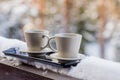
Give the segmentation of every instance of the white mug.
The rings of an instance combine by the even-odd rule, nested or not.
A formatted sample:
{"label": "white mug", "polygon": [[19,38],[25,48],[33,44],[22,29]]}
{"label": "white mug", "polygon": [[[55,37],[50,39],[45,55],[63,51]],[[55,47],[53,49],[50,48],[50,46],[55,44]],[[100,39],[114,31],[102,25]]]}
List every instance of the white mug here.
{"label": "white mug", "polygon": [[25,31],[24,34],[27,45],[29,51],[40,51],[45,48],[47,47],[49,38],[48,36],[49,32],[46,30],[27,30],[29,31]]}
{"label": "white mug", "polygon": [[[78,57],[79,51],[80,46],[82,38],[82,35],[77,34],[73,33],[60,33],[58,34],[57,34],[53,37],[50,38],[48,44],[51,49],[58,53],[58,57],[65,58],[74,58]],[[55,39],[57,50],[56,50],[52,47],[50,42],[51,42],[52,39]]]}

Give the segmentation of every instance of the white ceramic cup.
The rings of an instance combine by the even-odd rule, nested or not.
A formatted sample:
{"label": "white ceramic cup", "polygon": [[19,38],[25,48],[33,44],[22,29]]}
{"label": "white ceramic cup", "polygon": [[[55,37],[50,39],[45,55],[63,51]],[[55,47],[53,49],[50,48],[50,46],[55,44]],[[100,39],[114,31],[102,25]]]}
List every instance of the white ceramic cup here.
{"label": "white ceramic cup", "polygon": [[47,47],[49,38],[48,36],[49,32],[46,30],[27,30],[29,31],[25,31],[24,34],[27,45],[29,51],[40,51],[45,48]]}
{"label": "white ceramic cup", "polygon": [[[65,58],[74,58],[78,57],[79,51],[80,46],[82,38],[82,35],[77,34],[73,33],[58,33],[60,34],[56,34],[53,38],[52,36],[49,40],[49,46],[50,48],[58,53],[58,57]],[[51,42],[52,39],[55,39],[57,50],[56,50],[52,47],[50,42]]]}

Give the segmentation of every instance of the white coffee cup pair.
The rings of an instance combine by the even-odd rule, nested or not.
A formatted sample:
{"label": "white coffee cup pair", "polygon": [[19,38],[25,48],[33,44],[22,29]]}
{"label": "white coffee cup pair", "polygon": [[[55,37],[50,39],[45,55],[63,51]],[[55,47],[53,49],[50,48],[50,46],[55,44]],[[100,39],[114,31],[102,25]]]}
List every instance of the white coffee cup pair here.
{"label": "white coffee cup pair", "polygon": [[[25,33],[25,37],[27,44],[29,52],[30,51],[40,51],[45,48],[49,46],[49,48],[50,48],[57,53],[57,56],[63,58],[74,58],[78,57],[80,45],[81,43],[82,35],[77,34],[73,33],[61,33],[57,34],[53,37],[49,38],[48,35],[49,35],[49,31],[45,30],[40,30],[36,31],[26,31]],[[55,39],[57,50],[56,50],[52,47],[50,42],[51,42],[52,39]]]}

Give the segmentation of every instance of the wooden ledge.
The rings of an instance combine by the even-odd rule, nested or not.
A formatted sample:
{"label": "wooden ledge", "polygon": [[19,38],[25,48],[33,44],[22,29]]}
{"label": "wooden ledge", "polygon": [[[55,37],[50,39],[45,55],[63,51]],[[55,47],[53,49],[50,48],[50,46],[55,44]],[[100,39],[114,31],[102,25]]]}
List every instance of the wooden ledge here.
{"label": "wooden ledge", "polygon": [[39,75],[29,72],[22,70],[21,70],[17,68],[13,67],[0,63],[0,80],[52,80],[54,79],[47,78],[43,76]]}
{"label": "wooden ledge", "polygon": [[2,60],[0,57],[0,80],[81,80],[79,79],[78,79],[71,77],[60,74],[50,71],[49,70],[45,71],[41,69],[37,69],[34,67],[26,65],[22,65],[16,66],[12,65],[16,62],[14,61],[10,61],[6,59]]}

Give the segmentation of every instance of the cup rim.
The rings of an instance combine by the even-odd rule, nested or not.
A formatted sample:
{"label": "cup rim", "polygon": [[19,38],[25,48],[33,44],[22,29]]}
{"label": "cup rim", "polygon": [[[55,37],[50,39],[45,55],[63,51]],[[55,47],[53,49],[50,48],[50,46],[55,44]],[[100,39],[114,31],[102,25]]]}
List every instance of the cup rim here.
{"label": "cup rim", "polygon": [[59,34],[55,34],[55,37],[64,37],[71,38],[82,37],[82,35],[81,34],[73,33],[57,33]]}
{"label": "cup rim", "polygon": [[49,31],[47,30],[28,30],[24,31],[24,33],[49,33]]}

